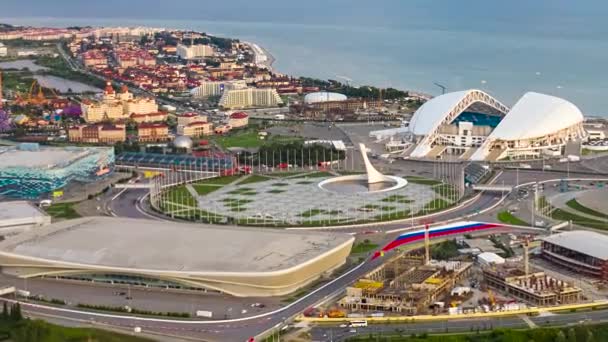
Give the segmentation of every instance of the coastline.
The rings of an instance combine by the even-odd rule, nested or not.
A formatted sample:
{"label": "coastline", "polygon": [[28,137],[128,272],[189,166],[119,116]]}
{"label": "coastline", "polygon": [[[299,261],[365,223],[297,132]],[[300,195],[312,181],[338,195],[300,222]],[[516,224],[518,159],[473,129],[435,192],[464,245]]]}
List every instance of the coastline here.
{"label": "coastline", "polygon": [[256,43],[244,41],[242,42],[250,47],[254,54],[254,63],[260,67],[264,67],[273,72],[275,71],[272,66],[276,60],[272,54],[268,50],[261,46]]}

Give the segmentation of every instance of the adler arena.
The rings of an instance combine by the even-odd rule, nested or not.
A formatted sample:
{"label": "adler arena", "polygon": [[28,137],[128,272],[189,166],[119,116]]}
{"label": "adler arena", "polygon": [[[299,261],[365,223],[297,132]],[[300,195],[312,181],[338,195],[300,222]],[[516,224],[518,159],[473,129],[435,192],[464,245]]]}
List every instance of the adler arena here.
{"label": "adler arena", "polygon": [[344,264],[355,239],[349,234],[292,231],[192,224],[136,219],[105,217],[88,217],[54,223],[17,235],[0,242],[0,264],[3,273],[22,278],[43,277],[71,281],[102,284],[125,284],[153,289],[169,289],[208,292],[220,292],[240,297],[259,296],[277,296],[291,293]]}
{"label": "adler arena", "polygon": [[503,159],[529,159],[538,158],[544,155],[557,156],[566,154],[569,144],[578,144],[588,136],[583,126],[584,118],[580,110],[573,104],[561,98],[533,92],[526,93],[510,108],[488,94],[479,90],[468,90],[449,93],[434,98],[425,103],[412,117],[409,128],[414,143],[409,152],[410,158],[440,158],[443,154],[454,155],[463,160],[482,161],[495,161]]}

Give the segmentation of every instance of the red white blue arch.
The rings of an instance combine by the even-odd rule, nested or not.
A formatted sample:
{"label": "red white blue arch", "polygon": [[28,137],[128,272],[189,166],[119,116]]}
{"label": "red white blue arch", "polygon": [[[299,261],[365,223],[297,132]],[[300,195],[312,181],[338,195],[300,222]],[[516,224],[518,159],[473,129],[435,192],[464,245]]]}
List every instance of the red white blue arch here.
{"label": "red white blue arch", "polygon": [[[488,223],[469,221],[463,221],[455,223],[429,228],[429,239],[445,236],[460,234],[485,230],[503,227],[503,225],[494,223]],[[412,243],[417,241],[424,240],[425,233],[425,229],[421,229],[419,230],[406,232],[400,235],[394,240],[375,253],[373,259],[377,258],[385,253],[405,244]]]}

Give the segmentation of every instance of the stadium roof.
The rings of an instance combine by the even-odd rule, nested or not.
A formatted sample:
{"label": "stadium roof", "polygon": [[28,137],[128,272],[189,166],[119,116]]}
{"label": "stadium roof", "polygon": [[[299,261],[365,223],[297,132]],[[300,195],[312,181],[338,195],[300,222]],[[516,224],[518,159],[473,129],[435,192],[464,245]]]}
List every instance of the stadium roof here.
{"label": "stadium roof", "polygon": [[346,234],[276,230],[195,224],[182,224],[149,220],[103,217],[89,217],[56,223],[17,236],[0,243],[1,252],[56,262],[144,270],[171,271],[193,273],[202,272],[223,274],[282,271],[315,259],[347,243],[352,243],[353,237]]}
{"label": "stadium roof", "polygon": [[470,91],[457,91],[438,96],[424,103],[415,113],[410,122],[410,128],[413,133],[417,135],[423,135],[427,134],[433,130],[435,126],[439,124],[449,112],[463,100]]}
{"label": "stadium roof", "polygon": [[323,102],[342,101],[347,100],[347,96],[339,93],[331,92],[313,92],[315,93],[310,93],[305,96],[304,101],[307,104],[319,103]]}
{"label": "stadium roof", "polygon": [[12,226],[22,224],[38,224],[40,225],[50,223],[50,217],[45,213],[35,206],[26,201],[11,201],[7,202],[0,202],[0,227]]}
{"label": "stadium roof", "polygon": [[573,104],[563,99],[548,95],[532,92],[528,92],[518,101],[490,135],[488,139],[511,140],[516,140],[536,138],[545,136],[580,123],[584,120],[583,116],[579,109]]}
{"label": "stadium roof", "polygon": [[431,133],[447,119],[451,116],[453,120],[470,106],[476,103],[483,103],[493,108],[502,113],[506,113],[508,108],[488,94],[480,90],[472,89],[468,90],[453,92],[444,94],[431,99],[424,104],[416,111],[411,120],[409,126],[412,133],[416,135],[426,135]]}
{"label": "stadium roof", "polygon": [[46,168],[51,168],[58,165],[65,165],[90,153],[89,148],[81,148],[69,147],[63,148],[47,147],[41,146],[33,150],[22,149],[18,146],[13,146],[9,147],[0,147],[0,159],[1,161],[0,168],[21,167]]}
{"label": "stadium roof", "polygon": [[552,235],[545,238],[543,240],[552,244],[556,245],[587,255],[603,260],[608,260],[608,236],[590,231],[580,230],[570,231]]}

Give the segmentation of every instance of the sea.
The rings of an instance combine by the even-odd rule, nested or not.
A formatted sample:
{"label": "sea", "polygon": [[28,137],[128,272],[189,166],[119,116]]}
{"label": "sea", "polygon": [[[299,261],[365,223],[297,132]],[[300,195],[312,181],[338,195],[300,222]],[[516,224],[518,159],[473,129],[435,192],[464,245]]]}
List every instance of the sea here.
{"label": "sea", "polygon": [[441,93],[440,85],[451,91],[473,88],[485,90],[510,106],[528,90],[556,95],[572,101],[587,115],[608,116],[608,23],[608,0],[519,0],[499,1],[477,0],[306,0],[233,0],[229,1],[187,0],[160,1],[154,0],[2,0],[0,4],[0,22],[12,24],[61,27],[86,25],[103,26],[130,26],[135,25],[196,30],[255,42],[270,52],[276,60],[274,66],[277,71],[288,74],[340,80],[355,85],[371,85],[413,90],[436,95]]}

